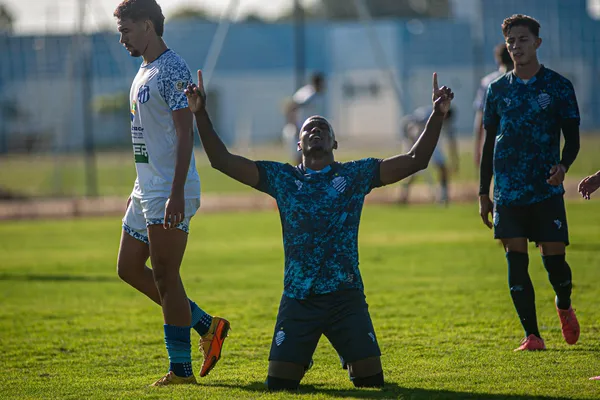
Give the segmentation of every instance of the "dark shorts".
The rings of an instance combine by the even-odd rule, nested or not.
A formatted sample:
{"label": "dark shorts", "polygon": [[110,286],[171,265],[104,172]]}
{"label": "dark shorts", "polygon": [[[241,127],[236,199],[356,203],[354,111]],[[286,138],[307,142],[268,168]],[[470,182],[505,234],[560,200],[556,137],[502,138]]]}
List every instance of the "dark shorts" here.
{"label": "dark shorts", "polygon": [[325,335],[338,353],[343,363],[351,363],[364,359],[381,355],[370,316],[364,293],[359,290],[345,290],[323,295],[313,296],[304,300],[300,300],[282,296],[279,309],[269,357],[269,361],[291,362],[305,366],[309,365],[321,335]]}
{"label": "dark shorts", "polygon": [[523,237],[529,239],[529,241],[538,243],[551,242],[562,242],[568,245],[569,241],[568,228],[564,200],[563,195],[556,195],[540,202],[521,206],[508,206],[495,204],[493,220],[494,224],[494,238],[499,239],[506,239]]}

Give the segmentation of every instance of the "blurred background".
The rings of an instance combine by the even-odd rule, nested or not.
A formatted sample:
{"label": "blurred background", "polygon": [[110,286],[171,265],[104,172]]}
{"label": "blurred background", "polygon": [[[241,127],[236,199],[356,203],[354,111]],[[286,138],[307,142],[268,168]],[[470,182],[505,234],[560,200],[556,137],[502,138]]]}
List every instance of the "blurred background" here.
{"label": "blurred background", "polygon": [[[497,69],[493,49],[503,41],[500,26],[504,18],[516,13],[529,14],[540,21],[543,44],[538,54],[541,62],[572,80],[578,96],[587,161],[580,170],[591,174],[600,167],[600,0],[197,0],[159,0],[166,18],[165,39],[169,46],[184,57],[192,71],[201,68],[207,71],[210,112],[218,132],[229,145],[254,157],[287,160],[289,153],[282,141],[285,102],[316,72],[324,73],[327,116],[332,120],[345,157],[398,153],[402,117],[430,101],[432,72],[438,72],[441,84],[450,85],[455,93],[456,130],[461,144],[461,168],[455,180],[476,182],[477,174],[472,158],[473,102],[481,77]],[[136,177],[130,141],[128,91],[142,59],[132,59],[119,43],[113,12],[119,0],[0,0],[0,197],[7,199],[74,197],[128,197]],[[210,170],[197,142],[198,161],[204,192],[237,192],[245,189]]]}

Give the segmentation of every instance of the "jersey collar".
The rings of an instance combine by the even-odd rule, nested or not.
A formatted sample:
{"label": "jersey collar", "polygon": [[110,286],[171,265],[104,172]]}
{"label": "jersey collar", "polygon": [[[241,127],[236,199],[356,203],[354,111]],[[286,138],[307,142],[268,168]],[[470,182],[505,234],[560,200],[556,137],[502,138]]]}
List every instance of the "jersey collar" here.
{"label": "jersey collar", "polygon": [[545,68],[543,64],[542,65],[541,63],[540,68],[536,74],[526,83],[514,73],[514,69],[510,72],[512,75],[514,80],[518,83],[525,85],[533,84],[535,82],[543,75]]}
{"label": "jersey collar", "polygon": [[329,173],[333,170],[334,170],[337,164],[338,163],[334,162],[321,170],[320,171],[312,170],[306,167],[302,164],[298,165],[298,170],[304,175],[309,175],[313,176],[318,175],[324,175]]}

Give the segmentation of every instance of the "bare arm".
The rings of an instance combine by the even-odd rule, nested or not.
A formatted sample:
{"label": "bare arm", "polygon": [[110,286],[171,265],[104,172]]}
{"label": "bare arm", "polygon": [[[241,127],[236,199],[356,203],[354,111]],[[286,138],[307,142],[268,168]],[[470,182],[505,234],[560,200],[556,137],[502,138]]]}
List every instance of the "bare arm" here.
{"label": "bare arm", "polygon": [[449,110],[453,94],[449,88],[445,87],[439,88],[437,81],[437,74],[433,75],[433,93],[432,100],[434,104],[434,109],[426,124],[425,129],[411,149],[408,153],[399,155],[383,160],[380,167],[380,177],[381,183],[385,185],[397,182],[427,167],[433,153],[438,142],[445,115]]}
{"label": "bare arm", "polygon": [[186,180],[189,169],[193,148],[193,131],[192,127],[193,121],[193,117],[188,108],[184,108],[172,112],[172,116],[177,136],[175,172],[172,185],[171,192],[183,195]]}
{"label": "bare arm", "polygon": [[433,111],[427,123],[423,132],[412,147],[408,153],[394,156],[383,160],[380,167],[380,181],[385,185],[397,182],[427,167],[439,138],[444,118],[444,114]]}
{"label": "bare arm", "polygon": [[212,167],[222,172],[232,178],[244,184],[255,187],[259,184],[260,176],[258,168],[255,162],[246,158],[230,153],[227,148],[214,129],[213,125],[206,109],[206,95],[203,84],[202,77],[202,72],[198,70],[198,85],[190,84],[185,92],[188,99],[188,104],[196,119],[196,123],[203,146]]}
{"label": "bare arm", "polygon": [[259,184],[259,172],[255,162],[241,156],[230,153],[214,129],[208,113],[205,108],[203,108],[194,114],[196,118],[196,123],[203,146],[212,167],[222,172],[232,178],[244,184],[255,187]]}

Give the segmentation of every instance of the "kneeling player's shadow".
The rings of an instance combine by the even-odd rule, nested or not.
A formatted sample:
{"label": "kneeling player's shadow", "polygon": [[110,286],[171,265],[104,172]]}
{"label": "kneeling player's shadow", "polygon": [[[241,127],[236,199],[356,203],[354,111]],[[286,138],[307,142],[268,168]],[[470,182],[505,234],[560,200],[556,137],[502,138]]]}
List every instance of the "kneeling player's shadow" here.
{"label": "kneeling player's shadow", "polygon": [[[503,399],[510,400],[569,400],[565,397],[554,397],[523,395],[491,394],[483,393],[470,393],[445,390],[441,390],[414,388],[404,388],[392,382],[386,382],[384,389],[365,389],[349,387],[346,389],[335,389],[322,385],[305,385],[301,384],[299,390],[292,392],[296,394],[322,394],[333,397],[348,398],[369,399],[409,398],[414,400],[421,399],[438,399],[497,400]],[[264,382],[254,382],[243,386],[228,384],[215,384],[210,386],[222,387],[253,392],[267,392]]]}

